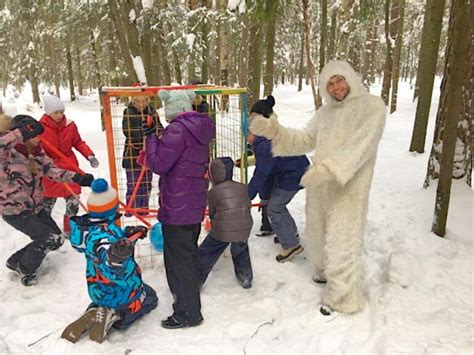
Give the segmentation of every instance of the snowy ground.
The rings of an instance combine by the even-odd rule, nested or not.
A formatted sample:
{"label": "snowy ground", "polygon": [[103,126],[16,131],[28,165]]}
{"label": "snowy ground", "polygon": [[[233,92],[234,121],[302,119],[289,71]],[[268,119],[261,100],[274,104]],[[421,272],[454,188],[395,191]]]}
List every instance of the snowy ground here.
{"label": "snowy ground", "polygon": [[[21,285],[16,277],[4,267],[0,267],[0,353],[106,353],[110,354],[179,353],[399,353],[472,354],[474,350],[473,267],[472,192],[464,182],[454,182],[446,238],[439,238],[430,232],[434,206],[436,182],[427,190],[422,189],[428,154],[414,155],[408,152],[415,108],[408,85],[402,84],[400,90],[400,109],[389,117],[380,147],[371,196],[364,252],[369,304],[362,313],[350,316],[337,315],[325,317],[320,314],[318,305],[323,287],[311,282],[312,268],[302,255],[290,263],[280,264],[274,260],[280,249],[270,239],[251,237],[250,245],[254,270],[254,283],[250,290],[243,290],[234,279],[231,258],[227,256],[219,261],[202,291],[202,310],[205,321],[200,327],[182,330],[166,330],[160,327],[160,320],[170,315],[172,299],[167,286],[162,260],[158,258],[154,268],[144,268],[144,280],[157,290],[160,300],[158,308],[126,332],[112,331],[105,343],[99,345],[85,339],[74,345],[58,338],[63,328],[79,316],[88,302],[84,273],[84,256],[74,252],[68,243],[58,252],[50,253],[39,273],[39,285],[27,288]],[[100,132],[98,97],[92,96],[67,105],[67,115],[76,121],[83,135],[96,152],[102,164],[98,176],[107,177],[105,136]],[[276,89],[276,110],[283,125],[302,127],[312,115],[312,101],[309,88],[298,94],[295,87],[283,86]],[[0,262],[4,262],[11,253],[29,242],[27,238],[0,221],[0,227],[3,235]],[[290,205],[300,231],[304,231],[304,214],[305,194],[302,190]],[[434,94],[429,132],[433,129],[438,93]],[[58,223],[62,223],[59,203],[54,215]],[[34,116],[39,118],[42,111],[33,107]],[[431,137],[427,138],[427,151],[431,145]],[[21,103],[19,111],[23,111],[28,107]],[[82,167],[87,168],[86,160],[81,160]],[[259,220],[258,212],[254,211],[255,221]],[[410,284],[405,289],[399,284]]]}

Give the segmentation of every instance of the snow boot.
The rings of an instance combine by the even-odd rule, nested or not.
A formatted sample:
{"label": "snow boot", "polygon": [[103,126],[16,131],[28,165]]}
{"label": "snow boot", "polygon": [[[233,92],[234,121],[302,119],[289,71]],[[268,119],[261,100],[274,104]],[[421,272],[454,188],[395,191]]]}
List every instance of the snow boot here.
{"label": "snow boot", "polygon": [[93,322],[96,316],[96,313],[98,308],[94,307],[89,309],[81,315],[82,316],[66,327],[61,335],[61,338],[65,339],[73,343],[75,343],[79,340],[81,336],[91,328],[94,323]]}
{"label": "snow boot", "polygon": [[21,283],[25,286],[29,286],[36,285],[38,282],[37,277],[35,273],[26,274],[21,271],[19,264],[13,264],[13,263],[9,258],[6,263],[6,267],[15,272],[20,278]]}
{"label": "snow boot", "polygon": [[282,253],[276,256],[276,260],[281,263],[282,263],[286,262],[290,260],[295,256],[301,253],[304,249],[300,244],[299,244],[295,246],[295,247],[287,249],[283,249]]}
{"label": "snow boot", "polygon": [[252,274],[244,273],[236,273],[236,277],[238,281],[238,282],[244,289],[248,289],[252,287],[252,281],[253,277]]}
{"label": "snow boot", "polygon": [[198,321],[194,322],[180,322],[172,316],[171,316],[166,319],[161,321],[161,326],[166,329],[177,329],[181,328],[197,326],[201,324],[203,322],[203,318],[201,317]]}
{"label": "snow boot", "polygon": [[329,306],[325,305],[321,305],[320,310],[321,314],[325,315],[323,316],[328,316],[332,314],[333,311]]}
{"label": "snow boot", "polygon": [[102,307],[98,307],[94,318],[93,323],[89,331],[89,338],[95,342],[102,343],[105,339],[108,333],[114,322],[118,320],[119,318],[115,310]]}
{"label": "snow boot", "polygon": [[262,230],[256,233],[257,238],[258,237],[266,237],[274,235],[276,233],[272,230],[268,231],[262,231]]}

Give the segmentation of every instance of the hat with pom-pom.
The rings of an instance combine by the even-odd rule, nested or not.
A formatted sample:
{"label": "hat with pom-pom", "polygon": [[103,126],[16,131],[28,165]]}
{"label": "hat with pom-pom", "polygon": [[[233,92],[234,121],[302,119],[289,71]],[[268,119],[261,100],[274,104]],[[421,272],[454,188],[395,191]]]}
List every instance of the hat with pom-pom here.
{"label": "hat with pom-pom", "polygon": [[94,180],[91,185],[91,192],[87,200],[87,205],[89,212],[90,216],[100,218],[111,216],[116,214],[119,206],[119,203],[117,191],[114,188],[110,187],[105,179],[100,178]]}
{"label": "hat with pom-pom", "polygon": [[192,103],[196,95],[194,91],[188,90],[160,90],[159,95],[160,99],[164,102],[165,110],[165,117],[168,122],[170,122],[180,113],[193,111]]}
{"label": "hat with pom-pom", "polygon": [[275,105],[275,101],[274,96],[270,95],[265,99],[259,100],[255,102],[250,111],[250,113],[257,113],[262,115],[267,118],[269,118],[273,112],[273,106]]}

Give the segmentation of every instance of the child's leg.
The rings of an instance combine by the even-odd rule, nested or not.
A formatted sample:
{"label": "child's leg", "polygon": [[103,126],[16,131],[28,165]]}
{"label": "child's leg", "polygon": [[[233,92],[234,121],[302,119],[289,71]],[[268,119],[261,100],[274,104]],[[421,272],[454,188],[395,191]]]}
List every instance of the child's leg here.
{"label": "child's leg", "polygon": [[3,216],[4,220],[13,227],[18,230],[29,236],[34,241],[15,253],[6,262],[13,266],[18,266],[20,270],[23,274],[33,274],[38,269],[46,255],[49,251],[58,249],[62,245],[64,240],[64,236],[59,228],[49,214],[44,209],[37,214],[29,214],[10,216]]}
{"label": "child's leg", "polygon": [[167,280],[172,294],[174,298],[173,309],[174,309],[173,318],[181,324],[192,325],[196,325],[202,323],[199,282],[199,253],[197,243],[201,227],[201,223],[189,225],[169,225],[163,224],[162,228],[164,236],[164,257]]}
{"label": "child's leg", "polygon": [[157,307],[158,302],[158,298],[155,291],[151,287],[144,283],[144,290],[142,296],[138,301],[140,305],[138,309],[135,304],[133,308],[133,313],[127,305],[121,309],[117,310],[119,318],[113,325],[114,328],[121,330],[127,329],[130,326],[137,320],[145,315]]}
{"label": "child's leg", "polygon": [[231,243],[231,253],[233,260],[235,274],[240,284],[245,288],[250,288],[253,278],[253,274],[249,251],[248,244],[247,242],[242,241],[238,242]]}
{"label": "child's leg", "polygon": [[[134,188],[139,176],[140,172],[140,170],[131,170],[127,169],[126,171],[127,189],[126,194],[126,198],[127,206],[133,193]],[[134,202],[133,207],[137,206]]]}
{"label": "child's leg", "polygon": [[[147,169],[144,175],[136,196],[136,201],[135,206],[138,208],[143,208],[147,209],[149,206],[149,201],[150,195],[152,188],[153,173],[151,170]],[[143,212],[143,214],[147,214],[147,212]]]}
{"label": "child's leg", "polygon": [[67,196],[69,197],[65,197],[66,207],[66,209],[63,220],[63,232],[69,235],[70,233],[70,226],[69,221],[70,217],[76,216],[78,214],[79,210],[79,203],[75,197],[73,196]]}
{"label": "child's leg", "polygon": [[51,214],[57,199],[53,197],[44,197],[42,201],[44,211],[45,210],[50,216]]}
{"label": "child's leg", "polygon": [[279,189],[275,189],[272,193],[268,206],[268,214],[270,222],[283,249],[290,249],[299,245],[297,228],[294,220],[286,207],[298,191],[290,191]]}
{"label": "child's leg", "polygon": [[216,240],[212,236],[212,232],[207,235],[207,236],[199,247],[199,282],[201,286],[204,284],[210,272],[214,266],[220,256],[228,245],[230,243]]}

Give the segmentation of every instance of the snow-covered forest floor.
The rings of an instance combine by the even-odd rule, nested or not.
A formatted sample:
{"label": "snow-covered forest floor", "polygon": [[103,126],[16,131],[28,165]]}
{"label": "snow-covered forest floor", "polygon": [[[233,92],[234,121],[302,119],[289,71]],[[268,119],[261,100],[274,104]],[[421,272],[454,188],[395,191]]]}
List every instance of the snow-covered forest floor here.
{"label": "snow-covered forest floor", "polygon": [[[100,345],[84,339],[74,345],[59,338],[63,328],[79,316],[89,302],[84,275],[85,259],[66,242],[61,251],[50,253],[39,272],[39,285],[27,288],[22,286],[16,276],[4,267],[0,266],[0,353],[101,353],[105,354],[184,353],[361,353],[472,354],[474,350],[473,267],[474,245],[472,225],[472,191],[464,181],[454,181],[452,191],[446,238],[439,238],[430,232],[434,209],[436,181],[426,190],[422,188],[431,143],[439,91],[434,92],[425,154],[415,155],[408,152],[416,106],[411,100],[413,93],[407,83],[402,83],[399,92],[399,110],[388,118],[384,135],[380,145],[371,194],[364,250],[368,303],[364,311],[356,315],[346,316],[337,314],[327,317],[321,315],[318,305],[323,286],[311,282],[312,268],[302,254],[291,262],[280,264],[274,260],[280,249],[270,238],[251,237],[250,244],[254,275],[253,288],[243,290],[234,278],[231,258],[227,255],[220,259],[202,291],[202,310],[205,321],[201,326],[182,330],[164,330],[159,321],[171,314],[172,298],[168,288],[161,256],[155,257],[154,267],[145,267],[143,271],[145,281],[155,288],[160,299],[158,308],[125,332],[112,331],[106,341]],[[101,132],[98,96],[90,96],[66,105],[66,116],[75,120],[84,138],[92,147],[101,162],[97,176],[108,177],[105,135]],[[308,86],[299,94],[294,86],[280,86],[275,89],[276,105],[275,110],[281,123],[286,126],[303,127],[313,114],[311,91]],[[27,243],[29,239],[0,220],[1,239],[0,262],[4,263],[10,254]],[[290,207],[304,240],[304,218],[305,191],[297,194]],[[26,93],[19,98],[19,113],[25,113],[30,97]],[[57,204],[54,216],[61,226],[63,202]],[[254,233],[259,226],[259,213],[254,210]],[[41,109],[33,107],[33,115],[40,119]],[[86,170],[90,170],[86,161],[81,158],[81,165]],[[81,196],[86,199],[87,189]]]}

